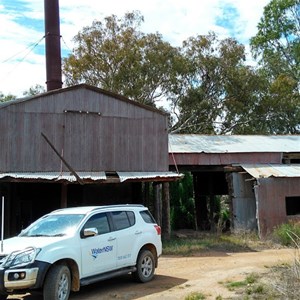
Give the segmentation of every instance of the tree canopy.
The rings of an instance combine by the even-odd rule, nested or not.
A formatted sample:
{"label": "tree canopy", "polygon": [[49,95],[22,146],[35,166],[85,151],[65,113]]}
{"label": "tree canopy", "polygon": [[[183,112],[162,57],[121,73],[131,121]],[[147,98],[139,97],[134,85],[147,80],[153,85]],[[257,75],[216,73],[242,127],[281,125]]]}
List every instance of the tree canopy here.
{"label": "tree canopy", "polygon": [[187,65],[185,74],[178,79],[179,93],[173,98],[174,111],[178,110],[178,121],[173,128],[173,132],[198,133],[205,133],[209,134],[218,133],[250,133],[256,122],[253,119],[261,116],[255,116],[256,111],[256,107],[259,103],[259,94],[260,82],[259,78],[252,68],[245,65],[245,47],[233,39],[218,40],[214,32],[206,36],[199,36],[195,38],[191,38],[184,42],[181,51]]}
{"label": "tree canopy", "polygon": [[[252,66],[247,63],[245,46],[233,38],[219,39],[214,32],[185,39],[180,47],[174,47],[163,39],[162,35],[157,32],[145,34],[140,29],[144,20],[142,15],[136,11],[125,14],[121,19],[114,15],[93,22],[91,26],[84,27],[74,38],[75,45],[72,54],[63,60],[63,71],[65,78],[65,85],[69,86],[74,84],[85,83],[117,93],[144,104],[160,107],[164,102],[170,112],[170,132],[185,133],[220,134],[300,134],[300,0],[271,0],[265,9],[257,28],[257,33],[250,41],[253,58],[259,64]],[[24,92],[25,96],[34,95],[43,91],[39,85]],[[11,95],[5,96],[0,92],[0,102],[16,98]]]}
{"label": "tree canopy", "polygon": [[265,7],[263,16],[258,25],[258,32],[251,40],[251,45],[254,57],[258,59],[260,67],[258,70],[265,83],[265,87],[263,91],[262,100],[266,109],[266,123],[270,133],[300,133],[300,0],[273,0]]}
{"label": "tree canopy", "polygon": [[[251,41],[254,58],[259,59],[260,67],[247,66],[245,47],[232,38],[220,40],[213,32],[201,36],[191,37],[182,43],[182,47],[172,47],[159,33],[145,34],[139,30],[144,19],[139,12],[128,13],[122,18],[118,18],[114,15],[107,17],[102,21],[94,21],[92,25],[85,28],[74,37],[75,47],[72,54],[64,60],[63,66],[67,86],[84,82],[121,94],[141,103],[159,106],[162,99],[172,108],[170,132],[189,133],[226,134],[262,134],[299,133],[299,74],[299,58],[298,54],[299,48],[299,0],[274,0],[264,9],[264,14],[258,26],[257,34]],[[286,40],[283,46],[283,36]]]}
{"label": "tree canopy", "polygon": [[16,96],[10,94],[6,95],[4,95],[1,91],[0,93],[0,103],[3,102],[9,101],[11,100],[15,100],[16,98]]}
{"label": "tree canopy", "polygon": [[259,58],[260,63],[269,71],[269,75],[278,76],[284,73],[299,82],[300,72],[300,0],[272,0],[264,9],[264,13],[258,25],[258,31],[255,37],[251,39],[252,50],[256,58]]}
{"label": "tree canopy", "polygon": [[76,46],[72,54],[68,58],[64,59],[63,68],[66,79],[66,84],[71,85],[84,82],[113,92],[119,93],[129,98],[148,105],[155,105],[155,101],[159,100],[167,95],[170,83],[173,78],[173,71],[178,55],[177,49],[173,47],[167,42],[163,41],[162,37],[159,33],[145,34],[138,30],[144,18],[138,12],[126,13],[123,18],[119,19],[114,15],[105,18],[104,22],[98,21],[94,21],[92,25],[85,28],[75,36],[74,40]]}

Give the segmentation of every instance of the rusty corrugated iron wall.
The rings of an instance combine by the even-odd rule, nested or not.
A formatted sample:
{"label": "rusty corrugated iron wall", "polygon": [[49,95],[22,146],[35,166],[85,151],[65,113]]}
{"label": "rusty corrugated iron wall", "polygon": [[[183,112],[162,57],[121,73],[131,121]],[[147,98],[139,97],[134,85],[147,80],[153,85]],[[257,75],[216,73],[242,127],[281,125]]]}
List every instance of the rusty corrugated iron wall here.
{"label": "rusty corrugated iron wall", "polygon": [[286,207],[286,197],[300,197],[300,177],[294,178],[261,178],[257,179],[257,184],[255,187],[255,193],[257,201],[258,227],[260,236],[263,237],[269,233],[277,226],[290,220],[296,219],[300,222],[300,216],[287,216]]}
{"label": "rusty corrugated iron wall", "polygon": [[247,230],[257,230],[256,207],[256,201],[255,196],[253,190],[253,185],[254,181],[252,180],[250,175],[247,174],[235,173],[230,174],[230,178],[232,186],[231,196],[232,200],[232,215],[233,229],[237,232]]}
{"label": "rusty corrugated iron wall", "polygon": [[40,172],[61,171],[69,171],[61,165],[61,161],[42,137],[41,132],[43,132],[59,152],[74,169],[79,172],[111,171],[136,172],[162,172],[168,170],[168,154],[167,115],[155,109],[150,108],[116,95],[115,97],[109,93],[96,88],[84,85],[80,85],[54,91],[21,101],[14,101],[1,106],[0,113],[0,124],[2,155],[0,159],[0,172]]}

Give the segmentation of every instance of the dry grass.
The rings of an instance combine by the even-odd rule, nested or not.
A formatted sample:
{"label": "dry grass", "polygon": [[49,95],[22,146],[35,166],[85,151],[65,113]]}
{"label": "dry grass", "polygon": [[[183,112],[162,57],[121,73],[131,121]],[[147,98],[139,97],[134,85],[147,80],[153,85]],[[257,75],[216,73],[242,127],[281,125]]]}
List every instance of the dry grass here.
{"label": "dry grass", "polygon": [[257,299],[266,300],[264,299],[273,300],[295,300],[299,299],[300,283],[300,239],[298,235],[290,232],[289,234],[295,245],[294,259],[292,264],[282,264],[271,267],[265,274],[252,274],[251,278],[255,279],[250,282],[248,277],[243,281],[226,283],[225,285],[230,290],[235,290],[236,296],[230,299],[240,299],[244,300]]}
{"label": "dry grass", "polygon": [[219,234],[207,232],[199,232],[191,230],[182,230],[174,233],[171,240],[163,241],[163,255],[195,256],[208,251],[233,252],[242,252],[253,251],[272,248],[274,245],[268,241],[261,241],[255,233],[249,232]]}
{"label": "dry grass", "polygon": [[294,233],[290,232],[288,234],[295,245],[295,250],[293,263],[290,265],[285,265],[273,267],[273,277],[271,281],[272,285],[277,292],[281,295],[283,299],[299,299],[300,283],[300,237]]}

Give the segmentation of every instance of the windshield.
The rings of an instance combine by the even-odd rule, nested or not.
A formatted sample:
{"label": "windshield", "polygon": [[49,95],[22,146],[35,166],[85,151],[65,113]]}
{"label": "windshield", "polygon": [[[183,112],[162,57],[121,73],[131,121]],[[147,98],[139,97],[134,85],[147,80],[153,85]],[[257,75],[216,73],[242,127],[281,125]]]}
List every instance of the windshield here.
{"label": "windshield", "polygon": [[72,235],[85,215],[83,214],[65,214],[67,215],[60,214],[55,215],[48,215],[38,220],[21,232],[19,236],[26,237],[49,236],[57,236]]}

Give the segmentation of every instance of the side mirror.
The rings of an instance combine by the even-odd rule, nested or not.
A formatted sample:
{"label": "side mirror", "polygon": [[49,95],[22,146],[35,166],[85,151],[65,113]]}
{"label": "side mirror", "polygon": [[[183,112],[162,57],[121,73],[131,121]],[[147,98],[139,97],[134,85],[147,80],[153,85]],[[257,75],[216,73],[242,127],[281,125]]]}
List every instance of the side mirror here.
{"label": "side mirror", "polygon": [[84,239],[85,237],[89,237],[98,235],[98,231],[97,228],[88,228],[84,229],[83,234]]}

